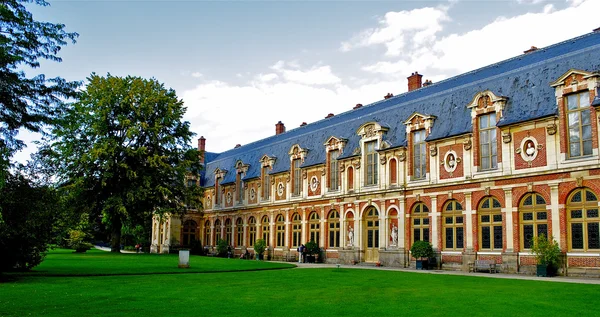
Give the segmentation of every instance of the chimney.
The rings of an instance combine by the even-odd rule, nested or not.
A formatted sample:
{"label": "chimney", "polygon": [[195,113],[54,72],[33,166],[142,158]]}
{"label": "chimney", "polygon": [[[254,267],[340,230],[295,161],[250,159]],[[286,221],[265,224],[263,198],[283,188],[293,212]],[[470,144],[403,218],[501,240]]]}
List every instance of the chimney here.
{"label": "chimney", "polygon": [[284,133],[286,130],[284,125],[280,120],[276,125],[276,135],[278,135]]}
{"label": "chimney", "polygon": [[388,99],[394,96],[392,93],[388,93],[388,94],[384,96],[384,99]]}
{"label": "chimney", "polygon": [[200,163],[204,163],[205,153],[205,144],[206,140],[202,135],[198,140],[198,151],[200,151]]}
{"label": "chimney", "polygon": [[353,109],[357,109],[362,107],[363,105],[359,103],[360,104],[356,104],[353,108]]}
{"label": "chimney", "polygon": [[332,113],[330,113],[325,117],[326,119],[334,116],[334,114]]}
{"label": "chimney", "polygon": [[595,29],[594,28],[593,32],[600,32],[600,27],[599,27]]}
{"label": "chimney", "polygon": [[236,144],[234,148],[234,149],[237,148],[241,147],[241,144]]}
{"label": "chimney", "polygon": [[408,80],[408,90],[409,92],[420,88],[422,87],[422,76],[424,75],[418,74],[418,72],[415,72],[411,74],[411,76],[407,78]]}
{"label": "chimney", "polygon": [[302,122],[300,126],[301,127],[305,126],[308,124],[306,122]]}
{"label": "chimney", "polygon": [[527,50],[526,50],[522,53],[527,54],[538,50],[538,48],[534,46],[531,46],[531,48]]}
{"label": "chimney", "polygon": [[432,84],[432,81],[431,80],[427,80],[423,83],[422,87],[426,87]]}

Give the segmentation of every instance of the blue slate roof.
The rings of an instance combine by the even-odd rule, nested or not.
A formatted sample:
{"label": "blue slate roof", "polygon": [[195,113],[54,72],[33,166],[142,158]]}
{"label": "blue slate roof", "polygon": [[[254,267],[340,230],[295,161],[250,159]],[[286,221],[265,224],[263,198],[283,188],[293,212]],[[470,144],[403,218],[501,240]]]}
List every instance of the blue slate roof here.
{"label": "blue slate roof", "polygon": [[[441,81],[437,83],[328,118],[215,155],[207,156],[204,186],[214,186],[214,172],[216,168],[229,170],[221,184],[235,182],[235,164],[239,159],[250,166],[244,180],[260,177],[260,158],[264,155],[277,158],[273,167],[272,174],[290,170],[290,162],[288,152],[295,143],[308,152],[302,167],[306,167],[325,163],[325,148],[323,144],[332,136],[348,140],[340,159],[353,156],[354,149],[358,147],[360,138],[355,132],[362,124],[373,121],[389,128],[383,139],[393,147],[406,146],[406,129],[403,123],[415,112],[436,116],[433,127],[426,141],[437,140],[472,132],[471,111],[467,107],[477,93],[488,90],[499,96],[503,96],[508,98],[502,117],[496,125],[501,127],[525,121],[558,115],[554,89],[550,84],[570,69],[578,69],[592,72],[600,70],[600,31],[569,40]],[[594,105],[600,102],[596,97]]]}

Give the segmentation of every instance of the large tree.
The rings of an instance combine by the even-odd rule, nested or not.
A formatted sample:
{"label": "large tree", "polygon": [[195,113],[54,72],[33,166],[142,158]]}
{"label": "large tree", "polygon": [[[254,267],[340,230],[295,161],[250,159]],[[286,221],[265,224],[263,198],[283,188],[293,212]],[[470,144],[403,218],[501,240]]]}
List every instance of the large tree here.
{"label": "large tree", "polygon": [[56,127],[52,132],[53,137],[42,150],[57,172],[57,179],[60,185],[79,189],[72,191],[96,213],[102,216],[103,222],[110,228],[112,252],[119,252],[122,224],[134,225],[143,223],[143,219],[155,214],[180,214],[185,212],[186,205],[200,208],[200,189],[196,187],[186,187],[185,176],[198,174],[200,170],[199,152],[190,146],[192,135],[188,122],[182,120],[186,109],[174,90],[166,88],[154,78],[149,80],[136,77],[116,77],[109,74],[105,77],[92,74],[78,101],[65,107],[63,116],[55,121]]}
{"label": "large tree", "polygon": [[28,12],[24,4],[33,2],[42,6],[48,6],[47,2],[43,0],[2,0],[0,4],[0,188],[3,183],[7,173],[10,158],[14,152],[23,148],[24,143],[16,137],[20,128],[35,132],[39,132],[55,113],[57,105],[63,100],[74,96],[78,82],[68,82],[59,77],[53,78],[46,78],[43,74],[31,77],[27,76],[24,70],[40,67],[40,60],[48,60],[60,62],[61,58],[57,55],[61,48],[69,41],[74,43],[78,34],[65,32],[65,25],[34,20],[32,14]]}

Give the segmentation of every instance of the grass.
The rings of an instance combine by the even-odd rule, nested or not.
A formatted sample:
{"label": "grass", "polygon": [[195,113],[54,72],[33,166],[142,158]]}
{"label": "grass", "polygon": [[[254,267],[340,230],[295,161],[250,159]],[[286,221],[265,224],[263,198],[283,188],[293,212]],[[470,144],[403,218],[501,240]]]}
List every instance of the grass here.
{"label": "grass", "polygon": [[[575,284],[462,276],[412,273],[408,272],[350,269],[296,269],[260,271],[214,272],[221,265],[229,270],[247,270],[251,262],[258,268],[273,268],[279,264],[242,260],[193,257],[191,263],[206,266],[205,274],[198,274],[188,269],[189,274],[155,274],[172,272],[171,268],[160,269],[161,264],[172,256],[106,255],[91,253],[86,256],[60,252],[51,254],[35,273],[22,276],[16,281],[0,284],[0,316],[150,316],[401,316],[407,315],[444,316],[594,316],[600,313],[600,285]],[[88,276],[89,271],[96,271],[105,266],[112,272],[136,271],[145,275],[124,275]],[[70,266],[76,274],[71,277],[60,277]]]}

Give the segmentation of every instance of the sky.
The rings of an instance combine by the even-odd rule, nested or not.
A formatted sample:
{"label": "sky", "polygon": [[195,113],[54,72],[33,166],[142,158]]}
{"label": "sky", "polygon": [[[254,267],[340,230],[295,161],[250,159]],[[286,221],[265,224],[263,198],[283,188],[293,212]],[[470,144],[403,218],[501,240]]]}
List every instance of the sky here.
{"label": "sky", "polygon": [[[521,54],[532,46],[540,48],[588,33],[600,26],[600,0],[408,1],[246,1],[90,0],[49,0],[50,7],[28,6],[35,19],[66,24],[67,31],[80,33],[76,44],[64,47],[59,54],[63,62],[42,62],[39,72],[72,80],[84,80],[93,72],[104,75],[153,77],[176,91],[188,109],[183,120],[189,121],[192,132],[206,138],[206,151],[221,152],[274,135],[276,122],[282,121],[288,130],[323,119],[330,113],[337,114],[351,110],[358,102],[365,105],[381,100],[388,92],[395,95],[407,92],[407,77],[416,70],[433,83]],[[28,148],[15,156],[16,161],[25,161],[36,148],[32,143],[40,136],[23,131],[19,136],[28,143]]]}

